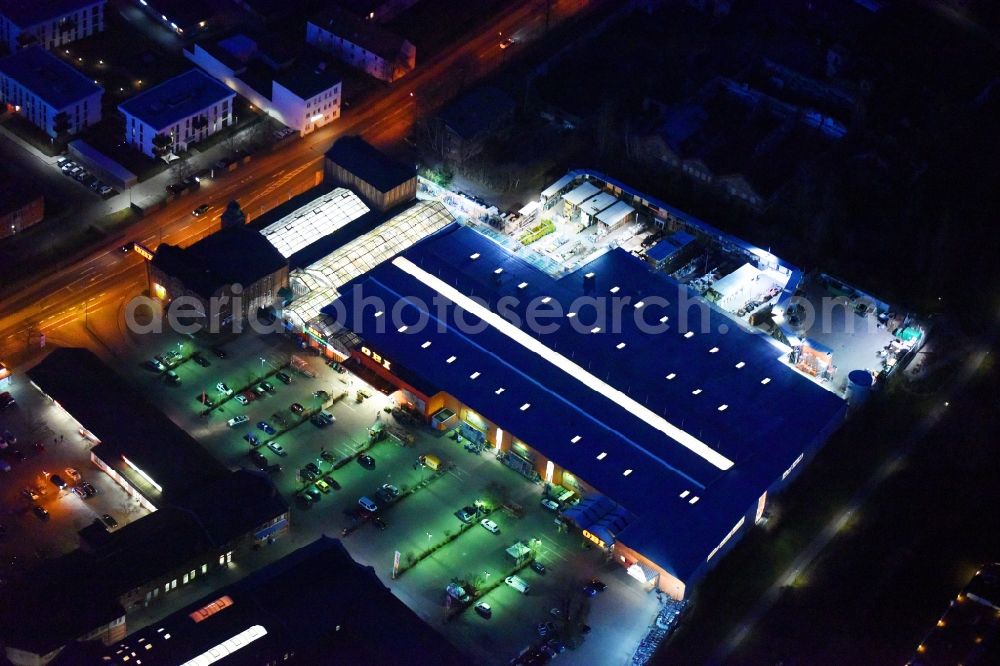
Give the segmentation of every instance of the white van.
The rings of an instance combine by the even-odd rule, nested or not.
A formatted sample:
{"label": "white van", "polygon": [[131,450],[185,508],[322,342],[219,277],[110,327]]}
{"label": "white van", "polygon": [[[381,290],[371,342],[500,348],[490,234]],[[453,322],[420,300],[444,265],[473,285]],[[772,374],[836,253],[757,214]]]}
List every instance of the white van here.
{"label": "white van", "polygon": [[377,505],[370,499],[365,495],[358,500],[358,504],[369,512],[373,512],[377,511]]}
{"label": "white van", "polygon": [[228,420],[227,424],[229,428],[235,427],[248,422],[248,416],[244,415],[240,415]]}
{"label": "white van", "polygon": [[525,595],[529,594],[530,586],[525,581],[517,576],[516,575],[505,578],[505,583],[511,587]]}

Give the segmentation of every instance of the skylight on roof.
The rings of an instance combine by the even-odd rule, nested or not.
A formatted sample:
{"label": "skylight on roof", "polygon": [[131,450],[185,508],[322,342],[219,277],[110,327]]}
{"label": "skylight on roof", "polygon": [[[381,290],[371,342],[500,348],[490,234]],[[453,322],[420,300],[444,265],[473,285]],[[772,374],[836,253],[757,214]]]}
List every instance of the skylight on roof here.
{"label": "skylight on roof", "polygon": [[426,349],[431,346],[432,342],[428,340],[429,341],[425,341],[421,346],[421,348]]}
{"label": "skylight on roof", "polygon": [[404,333],[408,328],[408,326],[406,325],[402,325],[396,330],[400,333]]}
{"label": "skylight on roof", "polygon": [[693,331],[687,331],[689,332],[685,333],[683,337],[687,339],[693,337],[694,333]]}
{"label": "skylight on roof", "polygon": [[686,498],[690,493],[690,491],[688,490],[684,490],[684,491],[680,493],[679,497],[682,498]]}
{"label": "skylight on roof", "polygon": [[623,473],[623,476],[629,476],[632,472],[634,470],[630,469],[626,469]]}
{"label": "skylight on roof", "polygon": [[735,365],[735,368],[740,369],[744,367],[745,366],[745,362],[741,361]]}
{"label": "skylight on roof", "polygon": [[495,394],[498,395],[502,394],[505,390],[505,388],[503,387],[499,387],[501,388],[496,389]]}
{"label": "skylight on roof", "polygon": [[503,269],[502,267],[498,267],[498,268],[494,270],[494,274],[499,275],[503,273]]}
{"label": "skylight on roof", "polygon": [[368,212],[369,208],[352,192],[343,188],[337,188],[319,199],[309,203],[261,230],[261,234],[286,258],[343,227]]}
{"label": "skylight on roof", "polygon": [[722,412],[729,408],[727,404],[722,404],[718,407],[718,411]]}
{"label": "skylight on roof", "polygon": [[521,282],[518,286],[519,289],[525,289],[528,285],[528,283],[526,282]]}
{"label": "skylight on roof", "polygon": [[676,377],[676,373],[672,372],[665,376],[667,380],[672,380]]}
{"label": "skylight on roof", "polygon": [[455,355],[451,356],[446,360],[446,363],[450,364],[454,362],[457,358]]}
{"label": "skylight on roof", "polygon": [[520,407],[520,411],[525,411],[530,408],[530,403],[525,403]]}
{"label": "skylight on roof", "polygon": [[615,294],[619,292],[620,291],[620,287],[619,286],[615,286],[610,289],[610,293]]}
{"label": "skylight on roof", "polygon": [[551,301],[551,297],[550,296],[546,296],[542,298],[541,301],[543,304],[547,304]]}
{"label": "skylight on roof", "polygon": [[703,390],[699,388],[692,390],[692,395],[699,395],[702,391]]}
{"label": "skylight on roof", "polygon": [[621,342],[616,345],[616,349],[620,350],[625,348],[627,343]]}
{"label": "skylight on roof", "polygon": [[594,326],[596,327],[592,328],[590,332],[593,334],[599,333],[602,330],[600,329],[602,328]]}
{"label": "skylight on roof", "polygon": [[580,435],[576,435],[569,441],[574,444],[579,442],[582,438]]}
{"label": "skylight on roof", "polygon": [[576,316],[576,312],[570,312],[566,314],[567,318],[572,318]]}
{"label": "skylight on roof", "polygon": [[471,254],[469,258],[474,261],[475,260],[476,260],[481,256],[480,253],[476,252],[472,254]]}
{"label": "skylight on roof", "polygon": [[374,317],[377,318],[381,317],[384,313],[382,310],[375,312]]}
{"label": "skylight on roof", "polygon": [[601,452],[600,454],[596,456],[596,459],[599,460],[603,460],[607,455],[607,453],[605,452]]}
{"label": "skylight on roof", "polygon": [[638,309],[644,306],[644,301],[642,301],[640,300],[634,304],[634,308],[637,309]]}
{"label": "skylight on roof", "polygon": [[694,496],[689,500],[689,504],[693,505],[693,504],[697,503],[700,498],[698,497],[700,496]]}
{"label": "skylight on roof", "polygon": [[716,353],[720,350],[719,349],[717,346],[712,348],[709,351],[709,353]]}
{"label": "skylight on roof", "polygon": [[595,277],[595,273],[593,272],[589,272],[585,274],[585,278],[590,279],[594,278]]}
{"label": "skylight on roof", "polygon": [[480,376],[482,374],[478,371],[474,371],[470,376],[470,379],[474,380]]}
{"label": "skylight on roof", "polygon": [[452,302],[457,306],[485,322],[496,331],[534,355],[542,361],[555,367],[580,384],[618,405],[636,418],[661,432],[672,440],[721,470],[729,470],[734,462],[689,432],[665,419],[624,392],[602,380],[580,365],[511,323],[485,305],[470,297],[452,285],[422,268],[404,256],[398,255],[390,261],[391,265]]}
{"label": "skylight on roof", "polygon": [[769,383],[772,380],[768,377],[765,377],[765,378],[761,380],[761,384],[765,385]]}
{"label": "skylight on roof", "polygon": [[669,319],[669,317],[665,315],[659,319],[660,324],[661,323],[666,323]]}

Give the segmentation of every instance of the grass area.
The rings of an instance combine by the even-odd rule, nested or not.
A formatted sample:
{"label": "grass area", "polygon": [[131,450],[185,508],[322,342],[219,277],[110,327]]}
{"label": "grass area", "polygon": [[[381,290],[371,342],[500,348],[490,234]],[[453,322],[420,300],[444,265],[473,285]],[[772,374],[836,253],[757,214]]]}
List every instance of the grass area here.
{"label": "grass area", "polygon": [[9,130],[47,156],[52,157],[60,154],[65,146],[65,141],[55,141],[39,128],[17,113],[12,113],[4,124]]}
{"label": "grass area", "polygon": [[551,219],[542,219],[539,224],[534,227],[520,238],[521,244],[527,246],[539,240],[545,236],[555,231],[555,225]]}

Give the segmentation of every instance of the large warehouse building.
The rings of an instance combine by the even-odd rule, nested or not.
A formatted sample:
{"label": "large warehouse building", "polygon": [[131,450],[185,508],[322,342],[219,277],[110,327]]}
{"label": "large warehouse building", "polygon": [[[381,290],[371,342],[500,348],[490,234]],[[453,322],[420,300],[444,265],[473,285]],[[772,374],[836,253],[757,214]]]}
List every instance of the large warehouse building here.
{"label": "large warehouse building", "polygon": [[[680,291],[677,284],[621,249],[611,250],[557,280],[468,227],[451,224],[339,288],[340,297],[323,311],[340,319],[359,341],[351,352],[354,359],[393,384],[438,427],[460,426],[465,434],[494,450],[508,467],[581,499],[561,514],[570,527],[611,554],[634,577],[680,599],[763,514],[768,499],[829,436],[845,416],[845,402],[779,361],[783,352],[767,338],[739,326],[708,303]],[[612,299],[626,299],[620,317],[596,323],[594,303],[613,304]],[[533,311],[547,329],[533,330],[523,324]]]}

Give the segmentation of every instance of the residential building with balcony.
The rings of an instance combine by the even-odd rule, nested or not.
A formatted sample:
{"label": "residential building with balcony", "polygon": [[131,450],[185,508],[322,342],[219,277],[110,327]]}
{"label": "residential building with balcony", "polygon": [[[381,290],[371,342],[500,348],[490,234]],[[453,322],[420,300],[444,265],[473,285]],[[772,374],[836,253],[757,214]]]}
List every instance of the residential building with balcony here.
{"label": "residential building with balcony", "polygon": [[189,146],[205,139],[234,123],[233,104],[236,93],[198,69],[191,69],[123,102],[118,108],[125,118],[125,141],[149,157],[162,157],[187,150]]}
{"label": "residential building with balcony", "polygon": [[83,129],[100,121],[103,88],[62,60],[48,51],[36,46],[20,50],[5,58],[0,59],[0,97],[8,110],[19,114],[53,138],[77,133]]}
{"label": "residential building with balcony", "polygon": [[0,0],[0,40],[10,52],[36,43],[47,49],[55,48],[102,31],[104,27],[104,8],[107,0]]}

